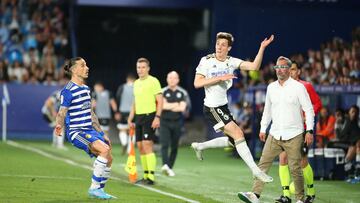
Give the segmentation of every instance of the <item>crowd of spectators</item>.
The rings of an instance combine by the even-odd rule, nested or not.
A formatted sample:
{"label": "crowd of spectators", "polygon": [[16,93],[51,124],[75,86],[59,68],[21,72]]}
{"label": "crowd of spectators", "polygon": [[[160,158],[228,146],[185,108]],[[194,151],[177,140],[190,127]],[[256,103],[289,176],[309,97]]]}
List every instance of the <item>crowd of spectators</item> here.
{"label": "crowd of spectators", "polygon": [[[40,83],[48,85],[56,84],[64,79],[64,74],[61,67],[69,53],[69,44],[67,20],[65,10],[66,5],[65,1],[43,0],[1,0],[0,11],[0,81],[5,82],[28,83]],[[355,85],[360,84],[360,27],[355,29],[352,34],[352,42],[348,43],[339,38],[335,38],[321,45],[319,50],[308,50],[306,54],[295,54],[290,58],[301,64],[303,69],[301,78],[314,84],[327,85],[347,85],[351,84]],[[239,75],[242,79],[237,83],[238,87],[243,88],[258,84],[262,84],[266,85],[275,80],[276,76],[272,66],[275,65],[271,62],[264,65],[260,71],[241,72]]]}
{"label": "crowd of spectators", "polygon": [[[310,82],[315,85],[356,85],[360,84],[360,27],[353,29],[352,36],[352,42],[350,43],[344,41],[343,39],[336,37],[329,41],[324,43],[320,46],[320,50],[309,49],[306,54],[295,54],[291,56],[291,59],[295,61],[302,66],[302,73],[301,77],[302,79]],[[245,86],[259,84],[267,85],[276,79],[275,71],[271,68],[276,64],[272,62],[263,66],[259,72],[242,72],[240,77],[242,77],[241,86]]]}
{"label": "crowd of spectators", "polygon": [[62,82],[65,76],[61,68],[62,65],[69,52],[69,46],[67,20],[64,10],[65,3],[63,1],[43,0],[1,0],[0,15],[0,82],[7,82],[37,84],[52,85],[57,84]]}

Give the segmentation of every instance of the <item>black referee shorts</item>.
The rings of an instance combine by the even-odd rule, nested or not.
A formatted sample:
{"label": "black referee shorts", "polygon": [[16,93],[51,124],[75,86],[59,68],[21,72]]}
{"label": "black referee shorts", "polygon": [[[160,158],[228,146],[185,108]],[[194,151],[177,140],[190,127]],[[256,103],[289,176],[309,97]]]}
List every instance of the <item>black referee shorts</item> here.
{"label": "black referee shorts", "polygon": [[136,138],[136,142],[146,140],[155,141],[155,128],[154,130],[151,126],[153,121],[155,117],[155,112],[147,114],[137,114],[135,117],[135,123],[136,125],[135,130]]}

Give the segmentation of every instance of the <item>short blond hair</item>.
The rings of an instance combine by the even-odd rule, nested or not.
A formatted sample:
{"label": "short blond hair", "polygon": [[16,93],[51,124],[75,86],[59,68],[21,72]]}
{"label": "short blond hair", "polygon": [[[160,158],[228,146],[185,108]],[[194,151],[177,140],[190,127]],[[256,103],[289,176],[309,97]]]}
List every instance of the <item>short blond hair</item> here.
{"label": "short blond hair", "polygon": [[231,46],[232,46],[234,41],[234,36],[233,38],[232,34],[225,32],[219,32],[218,34],[217,32],[216,39],[216,40],[221,39],[226,39],[228,41],[228,45]]}
{"label": "short blond hair", "polygon": [[143,57],[137,59],[137,63],[145,62],[148,66],[150,66],[150,62],[147,58]]}

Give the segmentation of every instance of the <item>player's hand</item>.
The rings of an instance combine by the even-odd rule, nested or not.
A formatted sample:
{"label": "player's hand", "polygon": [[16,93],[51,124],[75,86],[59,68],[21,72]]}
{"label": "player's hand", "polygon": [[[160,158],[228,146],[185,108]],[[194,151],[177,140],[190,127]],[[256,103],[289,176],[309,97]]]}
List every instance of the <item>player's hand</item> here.
{"label": "player's hand", "polygon": [[160,126],[160,119],[157,117],[155,117],[152,123],[151,127],[154,129],[161,127]]}
{"label": "player's hand", "polygon": [[237,78],[234,74],[225,74],[227,75],[220,76],[220,80],[223,81],[228,81],[226,80]]}
{"label": "player's hand", "polygon": [[261,133],[260,131],[259,135],[259,139],[263,142],[265,142],[266,136],[266,134],[265,133]]}
{"label": "player's hand", "polygon": [[57,124],[55,127],[55,130],[54,128],[55,135],[59,136],[63,136],[60,134],[62,133],[62,129],[61,125]]}
{"label": "player's hand", "polygon": [[111,142],[109,138],[105,133],[103,137],[106,142],[109,146],[111,149],[112,147]]}
{"label": "player's hand", "polygon": [[271,35],[269,39],[267,38],[266,38],[261,42],[261,46],[262,48],[266,48],[274,39],[274,35]]}
{"label": "player's hand", "polygon": [[308,132],[305,134],[304,144],[305,143],[308,145],[306,146],[310,146],[313,142],[314,137],[313,134],[312,134]]}
{"label": "player's hand", "polygon": [[129,128],[134,128],[135,127],[135,123],[131,122],[133,121],[128,120],[128,124]]}

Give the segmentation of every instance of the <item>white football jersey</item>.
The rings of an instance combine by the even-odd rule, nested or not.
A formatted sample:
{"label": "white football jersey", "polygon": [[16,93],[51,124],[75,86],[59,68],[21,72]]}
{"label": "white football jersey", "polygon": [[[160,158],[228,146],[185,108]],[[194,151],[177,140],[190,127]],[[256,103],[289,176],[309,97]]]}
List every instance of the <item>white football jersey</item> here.
{"label": "white football jersey", "polygon": [[[227,57],[225,61],[220,61],[216,59],[215,54],[211,54],[204,57],[202,57],[200,62],[196,70],[196,74],[202,74],[206,79],[224,75],[229,74],[233,74],[234,70],[238,69],[243,60],[229,56]],[[204,87],[205,93],[204,105],[208,107],[216,107],[224,105],[228,103],[227,96],[227,91],[232,85],[232,79],[225,81],[212,85]]]}

